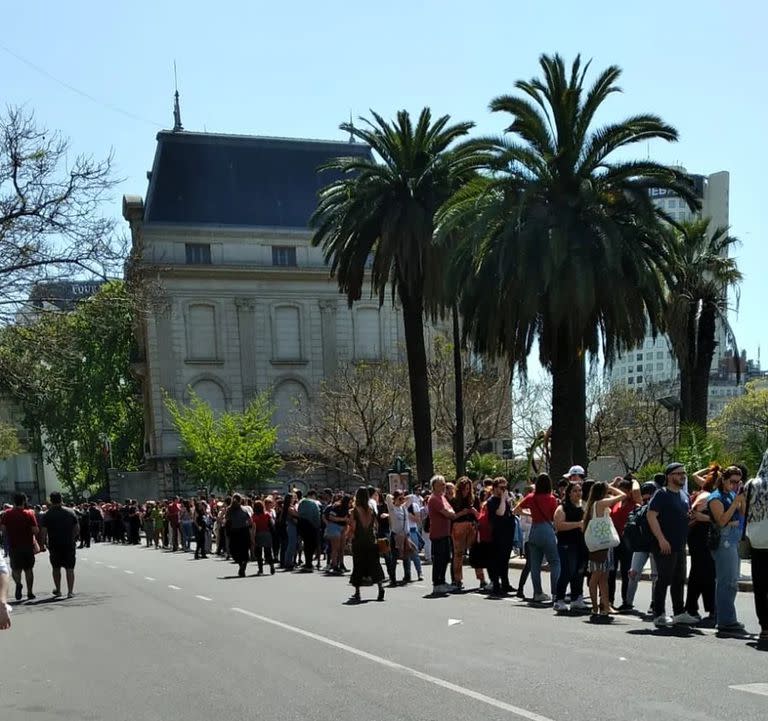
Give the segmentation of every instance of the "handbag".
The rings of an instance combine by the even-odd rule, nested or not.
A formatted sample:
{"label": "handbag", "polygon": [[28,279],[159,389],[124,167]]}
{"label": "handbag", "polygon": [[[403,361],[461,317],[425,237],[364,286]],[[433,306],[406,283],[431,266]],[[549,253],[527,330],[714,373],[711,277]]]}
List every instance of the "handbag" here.
{"label": "handbag", "polygon": [[606,509],[602,517],[596,516],[590,520],[584,535],[584,540],[587,547],[590,552],[606,550],[617,547],[620,543],[620,539],[617,531],[610,517],[610,510]]}
{"label": "handbag", "polygon": [[747,497],[744,518],[744,523],[742,529],[742,535],[738,545],[738,555],[741,560],[749,560],[751,557],[751,544],[750,539],[746,536],[748,513],[749,513],[751,484],[747,487]]}
{"label": "handbag", "polygon": [[379,555],[388,555],[390,552],[390,542],[388,538],[379,538],[376,542]]}

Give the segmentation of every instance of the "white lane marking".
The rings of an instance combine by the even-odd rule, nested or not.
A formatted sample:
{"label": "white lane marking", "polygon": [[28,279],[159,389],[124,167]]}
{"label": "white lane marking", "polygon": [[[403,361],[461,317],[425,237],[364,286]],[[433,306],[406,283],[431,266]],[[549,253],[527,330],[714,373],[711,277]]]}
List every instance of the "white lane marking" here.
{"label": "white lane marking", "polygon": [[124,570],[124,573],[131,575],[135,574],[134,573],[134,571],[130,570]]}
{"label": "white lane marking", "polygon": [[155,578],[147,576],[146,576],[143,578],[147,581],[148,581],[152,582],[156,580]]}
{"label": "white lane marking", "polygon": [[182,590],[181,588],[175,585],[169,584],[168,587],[169,589],[174,590]]}
{"label": "white lane marking", "polygon": [[103,565],[103,562],[101,561],[95,561],[95,564],[99,565]]}
{"label": "white lane marking", "polygon": [[195,597],[198,599],[205,601],[212,601],[212,599],[208,597],[201,595],[196,595]]}
{"label": "white lane marking", "polygon": [[89,559],[86,557],[81,557],[80,560],[82,561],[86,561],[86,563]]}
{"label": "white lane marking", "polygon": [[309,631],[236,607],[231,607],[233,611],[285,630],[319,642],[381,665],[395,671],[401,672],[437,686],[441,687],[472,699],[531,721],[553,721],[552,719],[513,705],[451,682],[425,673],[412,668]]}
{"label": "white lane marking", "polygon": [[118,568],[114,565],[109,565],[107,566],[109,569],[113,569],[114,570]]}
{"label": "white lane marking", "polygon": [[768,683],[752,683],[754,684],[733,685],[729,686],[730,689],[738,691],[742,691],[759,695],[768,696]]}
{"label": "white lane marking", "polygon": [[452,626],[460,624],[464,623],[463,622],[462,620],[458,619],[449,618],[448,621],[448,626]]}
{"label": "white lane marking", "polygon": [[624,662],[627,661],[627,658],[623,657],[619,657],[619,660]]}

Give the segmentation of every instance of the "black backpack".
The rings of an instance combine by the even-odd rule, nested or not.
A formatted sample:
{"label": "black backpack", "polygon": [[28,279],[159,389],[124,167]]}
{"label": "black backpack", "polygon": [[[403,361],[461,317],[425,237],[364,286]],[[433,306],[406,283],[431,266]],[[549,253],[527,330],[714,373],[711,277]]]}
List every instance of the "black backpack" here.
{"label": "black backpack", "polygon": [[652,534],[649,527],[647,518],[648,504],[644,504],[630,512],[625,527],[623,537],[623,542],[630,551],[635,552],[650,552],[652,548]]}

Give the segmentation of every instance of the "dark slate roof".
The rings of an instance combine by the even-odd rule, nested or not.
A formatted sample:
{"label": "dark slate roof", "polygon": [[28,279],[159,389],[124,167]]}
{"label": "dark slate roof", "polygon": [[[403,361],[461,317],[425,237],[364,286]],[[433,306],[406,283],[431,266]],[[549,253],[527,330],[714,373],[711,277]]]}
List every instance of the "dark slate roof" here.
{"label": "dark slate roof", "polygon": [[89,298],[99,291],[106,281],[99,280],[84,280],[82,281],[42,281],[34,284],[31,290],[29,298],[30,304],[35,307],[54,307],[64,311],[72,310],[78,302]]}
{"label": "dark slate roof", "polygon": [[145,223],[160,223],[300,228],[306,228],[317,203],[317,195],[320,188],[337,178],[338,174],[327,171],[317,172],[318,167],[332,158],[343,156],[371,157],[370,149],[364,144],[330,141],[163,131],[157,135],[158,143],[145,206]]}

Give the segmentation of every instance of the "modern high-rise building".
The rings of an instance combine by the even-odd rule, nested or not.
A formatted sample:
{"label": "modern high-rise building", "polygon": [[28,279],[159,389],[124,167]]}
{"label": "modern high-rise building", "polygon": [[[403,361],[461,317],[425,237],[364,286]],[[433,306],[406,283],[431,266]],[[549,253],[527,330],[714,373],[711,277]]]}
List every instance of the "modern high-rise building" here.
{"label": "modern high-rise building", "polygon": [[[650,334],[637,348],[625,353],[618,359],[609,373],[610,382],[641,389],[653,384],[674,384],[678,378],[677,361],[671,352],[669,342],[665,335],[653,338]],[[691,211],[685,201],[674,193],[659,189],[651,189],[650,193],[655,205],[663,210],[675,221],[689,221],[699,217],[710,218],[713,227],[729,227],[729,174],[726,170],[708,175],[690,175],[696,193],[703,204],[700,212]],[[724,330],[718,325],[718,343],[712,363],[713,372],[717,370],[728,349]]]}

